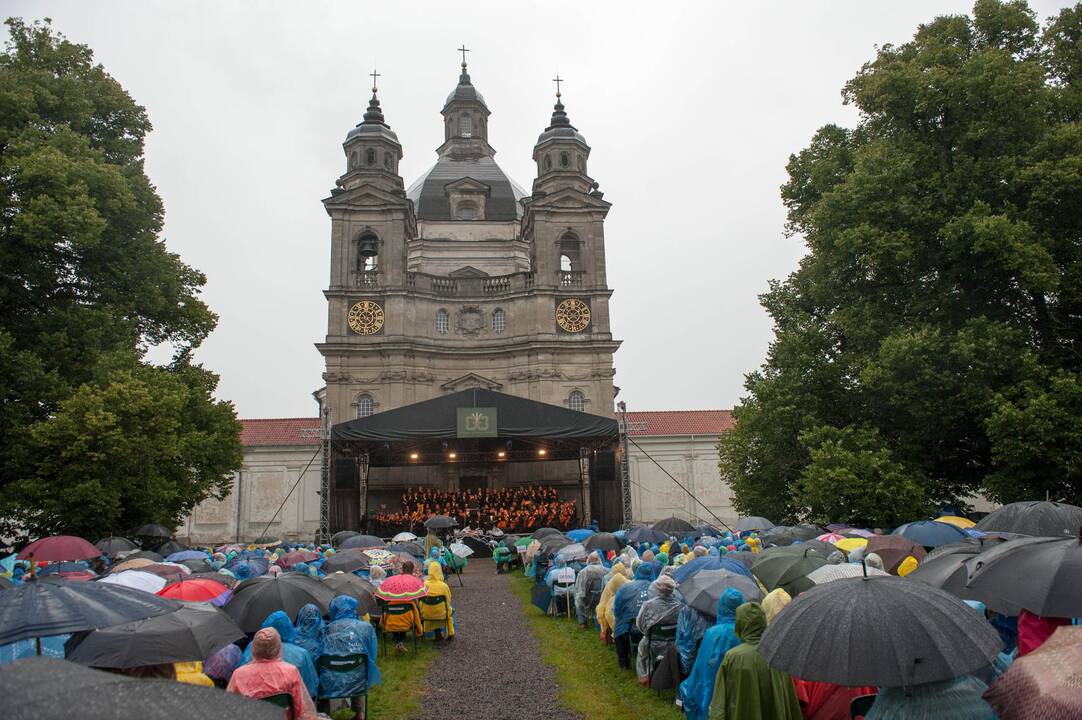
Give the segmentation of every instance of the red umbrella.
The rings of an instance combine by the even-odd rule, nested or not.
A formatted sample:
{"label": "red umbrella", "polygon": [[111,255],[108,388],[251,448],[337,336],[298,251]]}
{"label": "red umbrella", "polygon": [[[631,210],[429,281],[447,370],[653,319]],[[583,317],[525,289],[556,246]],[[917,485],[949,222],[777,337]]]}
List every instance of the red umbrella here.
{"label": "red umbrella", "polygon": [[1082,667],[1082,627],[1064,626],[1059,628],[1040,648],[1014,661],[1008,670],[998,678],[983,696],[1002,720],[1058,720],[1082,717],[1082,686],[1078,681],[1078,668]]}
{"label": "red umbrella", "polygon": [[73,536],[52,536],[39,539],[23,548],[18,554],[18,559],[23,560],[28,559],[32,556],[35,561],[57,562],[64,561],[89,560],[98,558],[103,554],[94,545],[81,538]]}
{"label": "red umbrella", "polygon": [[415,600],[427,595],[427,591],[422,580],[416,576],[400,574],[392,576],[384,580],[374,593],[377,598],[391,602]]}
{"label": "red umbrella", "polygon": [[218,606],[224,605],[232,595],[232,591],[221,584],[212,580],[204,579],[190,579],[180,581],[166,586],[156,594],[162,597],[189,602],[209,602]]}
{"label": "red umbrella", "polygon": [[287,553],[279,558],[276,562],[279,566],[286,567],[291,567],[299,563],[305,563],[314,561],[322,556],[318,553],[310,551],[299,550]]}

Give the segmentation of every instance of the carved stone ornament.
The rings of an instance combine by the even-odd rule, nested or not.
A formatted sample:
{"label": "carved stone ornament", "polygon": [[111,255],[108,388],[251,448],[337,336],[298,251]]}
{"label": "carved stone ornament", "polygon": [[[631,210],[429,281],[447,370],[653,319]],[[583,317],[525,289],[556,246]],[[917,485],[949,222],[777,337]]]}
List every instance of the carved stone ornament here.
{"label": "carved stone ornament", "polygon": [[485,323],[483,314],[478,306],[464,306],[457,312],[456,321],[456,329],[459,334],[470,336],[475,336],[480,334],[485,328]]}

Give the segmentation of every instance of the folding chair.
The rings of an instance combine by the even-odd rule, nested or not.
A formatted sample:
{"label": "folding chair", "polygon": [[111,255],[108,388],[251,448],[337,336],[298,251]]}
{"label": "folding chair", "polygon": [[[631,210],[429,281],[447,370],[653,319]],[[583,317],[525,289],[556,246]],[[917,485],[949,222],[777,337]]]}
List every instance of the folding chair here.
{"label": "folding chair", "polygon": [[367,703],[368,691],[368,669],[367,664],[368,660],[366,654],[356,654],[348,656],[330,656],[326,655],[320,656],[317,662],[317,666],[320,670],[332,673],[343,673],[352,672],[360,668],[364,668],[365,678],[364,691],[356,694],[346,695],[325,695],[322,691],[322,682],[318,696],[318,700],[349,700],[352,708],[352,701],[357,698],[364,698],[364,715],[367,720],[372,717]]}
{"label": "folding chair", "polygon": [[862,720],[871,709],[876,699],[876,694],[869,694],[856,697],[851,700],[850,707],[850,716],[852,720]]}
{"label": "folding chair", "polygon": [[[414,614],[419,621],[419,614],[414,604],[411,602],[407,603],[392,603],[384,606],[380,622],[381,644],[383,647],[383,653],[386,654],[387,641],[387,637],[394,632],[404,632],[402,631],[388,631],[386,628],[388,618]],[[413,651],[415,655],[417,651],[417,635],[415,631],[415,626],[412,622],[408,631],[413,640]]]}
{"label": "folding chair", "polygon": [[[558,599],[562,598],[564,601],[567,617],[572,618],[571,608],[574,601],[573,597],[574,581],[555,581],[553,588],[553,601],[554,609]],[[555,593],[558,587],[567,591],[560,594]]]}
{"label": "folding chair", "polygon": [[[421,617],[422,629],[422,634],[429,632],[429,624],[434,624],[436,629],[444,629],[447,634],[447,639],[450,640],[450,630],[451,610],[448,604],[446,596],[427,596],[418,600],[422,607]],[[441,605],[443,609],[443,616],[438,618],[427,618],[423,608],[426,607],[440,607]]]}
{"label": "folding chair", "polygon": [[286,711],[286,718],[292,720],[295,716],[294,710],[292,706],[293,699],[291,694],[287,693],[280,693],[259,698],[260,700],[280,708]]}
{"label": "folding chair", "polygon": [[[655,671],[660,664],[663,653],[657,653],[652,648],[653,643],[658,642],[662,642],[667,645],[674,644],[677,632],[677,625],[656,625],[650,628],[646,635],[647,641],[647,646],[650,652],[650,671],[649,675],[651,680]],[[660,698],[661,692],[658,688],[657,693]]]}

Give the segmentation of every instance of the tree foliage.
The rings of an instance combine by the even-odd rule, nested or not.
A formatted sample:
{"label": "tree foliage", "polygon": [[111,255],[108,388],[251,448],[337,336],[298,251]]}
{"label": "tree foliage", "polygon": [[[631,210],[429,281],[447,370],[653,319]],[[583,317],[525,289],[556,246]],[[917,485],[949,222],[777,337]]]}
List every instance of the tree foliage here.
{"label": "tree foliage", "polygon": [[[217,377],[190,362],[190,354],[212,330],[217,319],[197,296],[206,278],[168,251],[159,238],[163,217],[162,203],[143,170],[143,142],[151,126],[145,112],[93,58],[91,50],[54,33],[48,21],[31,25],[9,18],[10,41],[0,57],[0,491],[0,516],[9,531],[98,533],[148,521],[175,523],[202,497],[226,493],[240,457],[238,426],[231,405],[212,400]],[[143,357],[148,348],[166,342],[176,350],[172,363],[164,367],[150,366]]]}
{"label": "tree foliage", "polygon": [[[1078,395],[1082,364],[1082,94],[1082,4],[1064,10],[1041,28],[1024,2],[977,1],[972,16],[945,16],[919,27],[910,43],[884,46],[844,88],[843,98],[862,113],[857,128],[822,127],[805,150],[791,157],[782,196],[788,211],[788,233],[803,236],[809,251],[795,272],[760,298],[776,324],[765,366],[749,375],[735,430],[721,440],[720,457],[740,511],[783,519],[827,515],[845,509],[808,487],[837,485],[838,465],[857,474],[871,494],[875,482],[915,484],[914,503],[957,502],[979,490],[998,500],[1050,496],[1082,502],[1082,407]],[[857,460],[865,449],[889,464],[876,470]]]}

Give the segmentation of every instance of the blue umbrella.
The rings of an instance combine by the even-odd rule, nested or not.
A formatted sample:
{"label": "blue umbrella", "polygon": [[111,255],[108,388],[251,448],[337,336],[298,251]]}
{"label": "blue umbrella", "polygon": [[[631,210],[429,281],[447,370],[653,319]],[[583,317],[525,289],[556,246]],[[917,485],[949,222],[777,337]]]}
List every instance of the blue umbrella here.
{"label": "blue umbrella", "polygon": [[573,542],[580,543],[590,536],[594,534],[594,530],[587,528],[578,528],[565,533]]}
{"label": "blue umbrella", "polygon": [[180,562],[186,560],[207,560],[208,558],[207,554],[201,551],[191,550],[186,550],[174,553],[166,557],[165,560],[169,562]]}
{"label": "blue umbrella", "polygon": [[696,558],[675,569],[672,574],[674,579],[679,585],[699,572],[707,570],[717,570],[722,569],[749,577],[753,577],[750,569],[740,562],[726,557],[716,557],[707,556]]}
{"label": "blue umbrella", "polygon": [[230,571],[234,576],[241,580],[262,576],[268,572],[269,568],[269,561],[264,558],[258,557],[252,557],[242,560],[238,559],[230,562],[225,565],[225,569]]}
{"label": "blue umbrella", "polygon": [[900,535],[917,544],[927,547],[934,547],[963,540],[968,536],[962,530],[951,524],[928,520],[924,520],[904,524],[895,529],[892,534]]}

